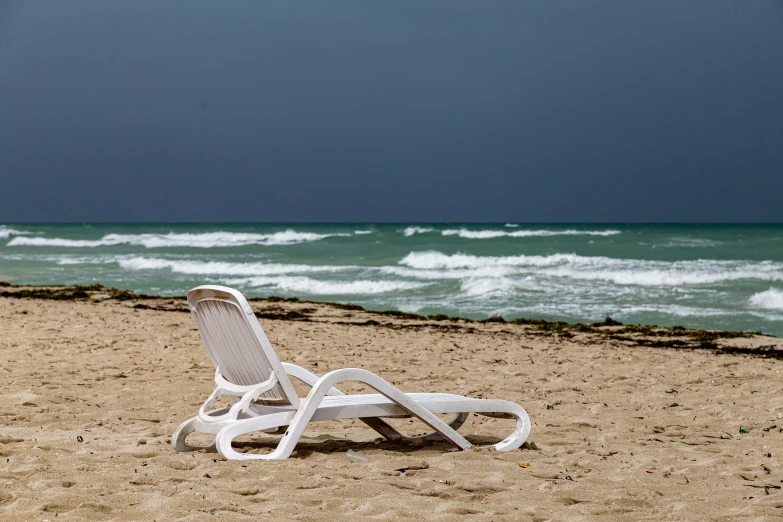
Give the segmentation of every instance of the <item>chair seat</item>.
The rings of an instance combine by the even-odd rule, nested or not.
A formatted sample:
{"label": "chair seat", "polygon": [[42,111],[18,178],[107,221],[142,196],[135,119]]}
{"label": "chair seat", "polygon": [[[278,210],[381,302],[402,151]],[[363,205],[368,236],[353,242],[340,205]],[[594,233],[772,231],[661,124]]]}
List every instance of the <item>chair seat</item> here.
{"label": "chair seat", "polygon": [[[347,418],[378,417],[410,417],[408,412],[382,394],[355,394],[353,395],[343,395],[325,396],[317,408],[312,420],[333,420]],[[438,393],[408,393],[409,397],[433,413],[437,414],[491,411],[491,401],[466,397],[454,394]],[[262,415],[296,410],[292,405],[271,405],[255,404],[251,407],[255,413]]]}
{"label": "chair seat", "polygon": [[[356,394],[354,395],[346,395],[326,396],[320,405],[325,406],[345,406],[362,404],[367,405],[394,404],[393,402],[382,394]],[[408,396],[415,401],[422,404],[434,401],[447,401],[452,400],[463,401],[469,398],[462,396],[453,394],[441,393],[409,393]]]}

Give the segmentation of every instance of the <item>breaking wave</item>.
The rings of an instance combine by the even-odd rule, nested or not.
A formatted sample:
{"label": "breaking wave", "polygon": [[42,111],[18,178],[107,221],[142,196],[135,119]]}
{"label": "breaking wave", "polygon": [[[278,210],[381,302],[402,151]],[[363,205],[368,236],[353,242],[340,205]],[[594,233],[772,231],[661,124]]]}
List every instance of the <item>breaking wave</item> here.
{"label": "breaking wave", "polygon": [[668,262],[581,256],[574,254],[555,254],[547,256],[477,256],[465,254],[449,255],[434,251],[409,253],[398,264],[412,268],[427,271],[439,270],[505,268],[505,272],[496,275],[507,275],[510,268],[518,275],[525,275],[588,281],[600,281],[621,285],[650,286],[674,286],[711,284],[726,281],[748,280],[783,281],[783,263],[770,262],[701,260]]}
{"label": "breaking wave", "polygon": [[412,268],[425,269],[481,268],[504,266],[546,266],[572,262],[582,259],[599,259],[609,261],[615,261],[609,258],[591,258],[579,256],[572,254],[556,254],[548,256],[525,255],[513,256],[478,256],[467,254],[456,254],[450,255],[435,251],[426,251],[422,252],[411,252],[398,263]]}
{"label": "breaking wave", "polygon": [[179,233],[157,234],[153,233],[137,234],[108,234],[97,240],[83,240],[59,238],[29,237],[14,237],[7,246],[33,246],[83,248],[124,245],[142,246],[148,248],[182,247],[197,248],[214,248],[235,247],[251,245],[288,245],[321,240],[329,237],[344,236],[352,236],[348,233],[340,233],[324,234],[291,230],[267,234],[227,232],[190,233]]}
{"label": "breaking wave", "polygon": [[359,280],[318,280],[304,276],[284,276],[280,277],[259,277],[237,280],[226,280],[225,284],[238,284],[256,288],[273,288],[277,291],[292,293],[329,296],[344,295],[369,295],[417,289],[428,285],[424,283],[399,281]]}
{"label": "breaking wave", "polygon": [[658,227],[597,224],[531,224],[503,223],[391,224],[364,223],[338,224],[176,225],[0,225],[0,280],[50,284],[95,282],[153,294],[180,295],[196,284],[228,284],[251,296],[282,295],[329,301],[341,300],[372,308],[392,308],[425,314],[442,313],[480,318],[493,315],[593,322],[609,315],[623,322],[769,332],[783,336],[783,228]]}
{"label": "breaking wave", "polygon": [[338,272],[358,268],[349,266],[309,265],[254,262],[240,263],[208,261],[175,260],[139,257],[131,257],[117,261],[121,268],[128,270],[158,270],[167,269],[176,273],[196,275],[211,275],[256,276],[322,272],[320,273]]}
{"label": "breaking wave", "polygon": [[724,242],[707,239],[682,237],[684,238],[674,238],[667,242],[656,246],[668,248],[705,248],[718,247],[723,245]]}
{"label": "breaking wave", "polygon": [[566,230],[518,230],[511,232],[500,230],[477,230],[459,229],[449,229],[441,231],[443,236],[456,236],[468,239],[488,239],[502,237],[540,237],[559,236],[563,235],[568,236],[579,236],[583,235],[592,236],[610,236],[622,233],[618,230],[576,230],[572,229]]}
{"label": "breaking wave", "polygon": [[502,277],[477,277],[475,278],[468,278],[461,281],[460,288],[463,294],[468,297],[474,297],[485,298],[496,296],[506,296],[513,293],[519,283],[514,279]]}
{"label": "breaking wave", "polygon": [[768,310],[774,310],[783,311],[783,290],[772,288],[768,290],[757,293],[751,296],[748,303],[753,307]]}
{"label": "breaking wave", "polygon": [[410,227],[407,227],[403,232],[406,237],[408,237],[417,234],[422,234],[436,231],[434,230],[436,229],[414,226]]}
{"label": "breaking wave", "polygon": [[7,226],[0,225],[0,239],[4,239],[10,237],[10,236],[29,235],[31,232],[22,231],[6,227]]}

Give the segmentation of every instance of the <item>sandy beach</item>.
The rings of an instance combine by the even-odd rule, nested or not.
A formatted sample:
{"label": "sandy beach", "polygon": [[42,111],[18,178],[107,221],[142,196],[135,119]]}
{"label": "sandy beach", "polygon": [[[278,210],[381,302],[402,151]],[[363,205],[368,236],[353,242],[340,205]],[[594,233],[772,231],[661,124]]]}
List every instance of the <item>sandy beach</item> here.
{"label": "sandy beach", "polygon": [[[509,434],[512,421],[473,416],[460,431],[477,447],[464,453],[442,442],[415,446],[386,442],[358,421],[312,423],[291,459],[280,462],[224,462],[217,453],[176,454],[168,442],[177,425],[193,415],[212,389],[214,370],[182,299],[144,299],[98,290],[81,299],[37,299],[12,295],[26,289],[6,287],[0,301],[0,377],[4,386],[0,414],[0,520],[254,520],[264,516],[297,520],[389,519],[454,520],[578,520],[604,518],[624,520],[756,520],[783,517],[783,340],[764,336],[716,340],[718,349],[673,349],[664,342],[639,342],[589,329],[543,327],[534,325],[411,319],[310,303],[252,301],[280,358],[321,374],[342,367],[361,367],[374,371],[405,391],[436,391],[516,401],[528,410],[534,428],[525,448],[502,454],[486,447]],[[278,437],[259,433],[240,442],[241,451],[270,452]],[[407,433],[422,433],[424,426],[408,420],[391,421]],[[345,458],[348,449],[370,456],[366,465]],[[345,392],[361,392],[361,385],[347,386]]]}

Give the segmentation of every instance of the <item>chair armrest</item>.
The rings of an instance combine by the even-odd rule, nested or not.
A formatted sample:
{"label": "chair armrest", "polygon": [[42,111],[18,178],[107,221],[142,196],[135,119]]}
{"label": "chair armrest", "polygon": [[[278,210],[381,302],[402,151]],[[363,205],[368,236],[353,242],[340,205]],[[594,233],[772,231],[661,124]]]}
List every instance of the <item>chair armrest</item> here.
{"label": "chair armrest", "polygon": [[[306,384],[312,388],[318,381],[319,377],[315,374],[297,365],[291,363],[281,362],[282,366],[287,375],[300,381]],[[331,387],[326,394],[331,396],[336,395],[344,395],[344,393],[334,387]]]}

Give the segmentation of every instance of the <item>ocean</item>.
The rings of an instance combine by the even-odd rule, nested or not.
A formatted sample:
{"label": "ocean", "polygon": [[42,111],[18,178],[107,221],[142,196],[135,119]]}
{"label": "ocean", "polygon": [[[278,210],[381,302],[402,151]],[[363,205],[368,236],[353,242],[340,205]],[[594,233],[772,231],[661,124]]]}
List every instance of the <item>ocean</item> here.
{"label": "ocean", "polygon": [[581,322],[596,322],[608,316],[627,323],[754,331],[783,336],[783,225],[746,225],[489,224],[353,224],[16,224],[0,225],[0,280],[16,284],[99,284],[151,294],[182,295],[199,284],[221,284],[237,288],[250,297],[282,296],[321,301],[353,302],[370,309],[394,309],[421,314],[449,314],[477,319],[498,315],[508,319],[520,317]]}

